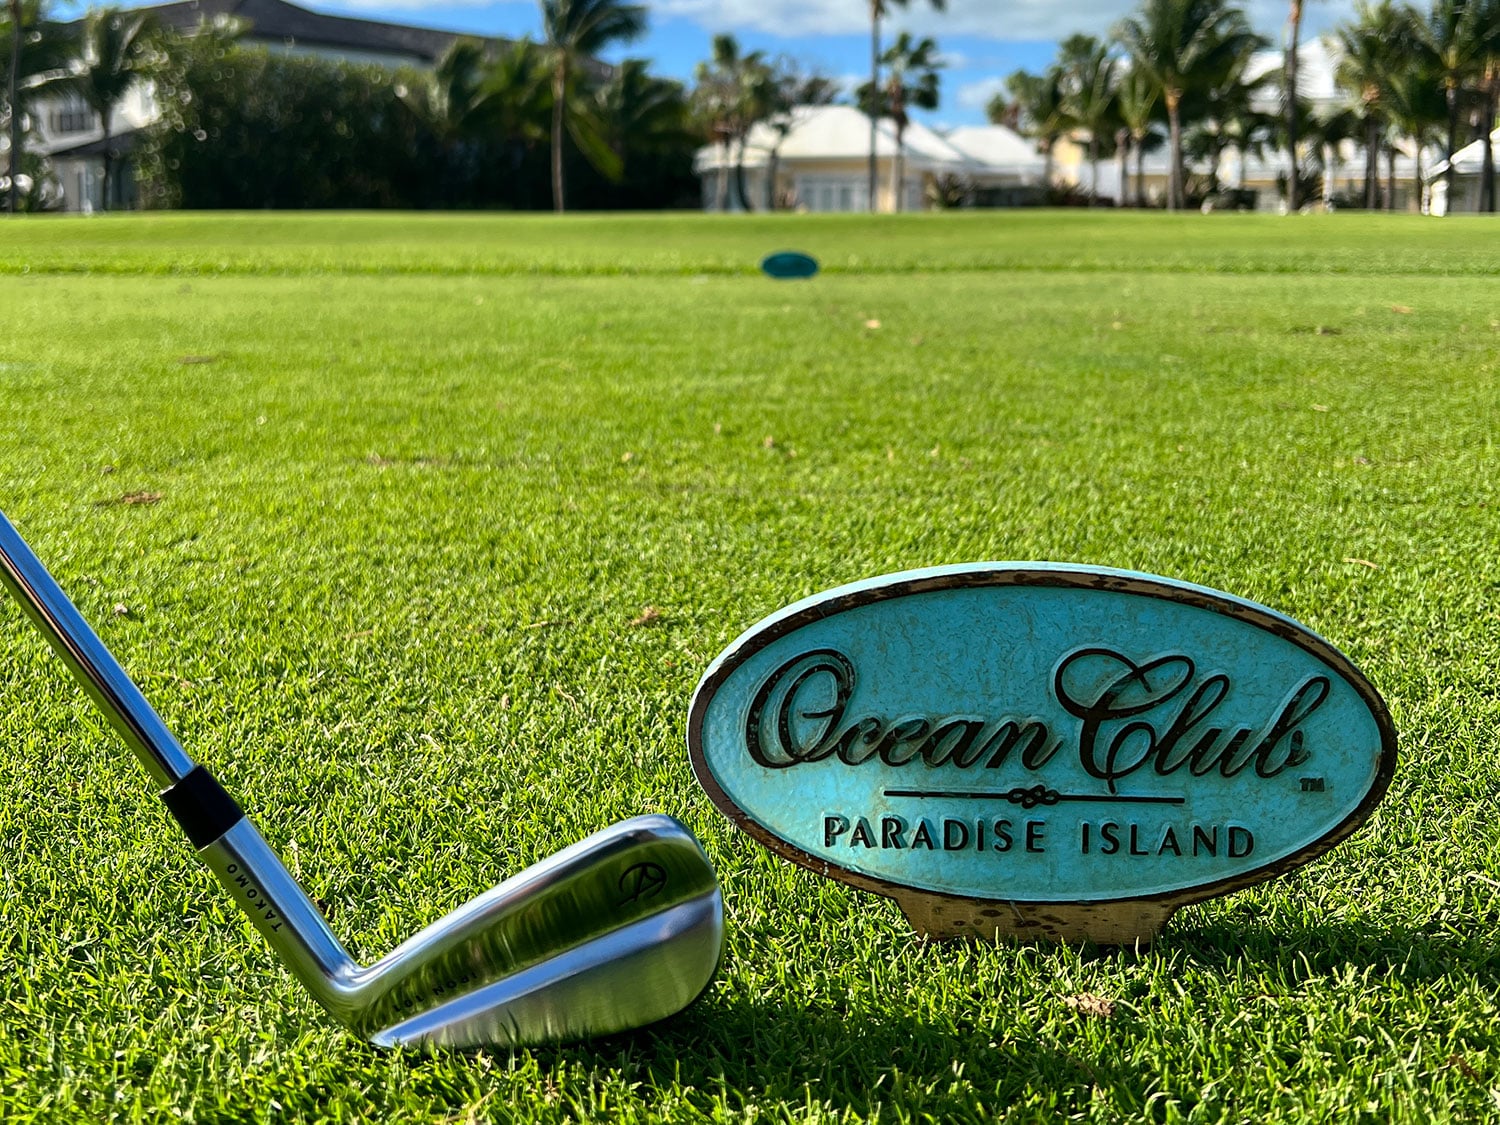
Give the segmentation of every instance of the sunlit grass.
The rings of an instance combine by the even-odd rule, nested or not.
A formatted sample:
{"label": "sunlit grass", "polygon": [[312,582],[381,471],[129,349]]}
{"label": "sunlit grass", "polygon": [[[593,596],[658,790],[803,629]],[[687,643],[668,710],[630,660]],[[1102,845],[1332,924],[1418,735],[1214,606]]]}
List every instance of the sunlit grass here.
{"label": "sunlit grass", "polygon": [[[297,988],[179,837],[141,773],[15,610],[0,617],[0,1120],[844,1120],[1476,1120],[1500,1106],[1496,978],[1500,547],[1496,510],[1500,264],[1488,225],[1373,217],[1186,217],[1080,214],[905,218],[136,216],[3,224],[0,502],[185,742],[240,798],[358,955],[376,956],[445,910],[608,822],[655,809],[685,818],[719,867],[732,925],[721,982],[684,1016],[648,1032],[584,1046],[429,1057],[374,1052],[335,1027]],[[846,581],[909,567],[989,558],[1080,561],[1152,571],[1231,591],[1299,618],[1349,653],[1391,703],[1403,754],[1389,797],[1365,831],[1302,873],[1183,912],[1150,953],[918,945],[892,904],[776,861],[725,823],[692,781],[682,742],[688,696],[707,662],[738,632],[788,601]],[[789,245],[819,254],[826,272],[811,283],[772,283],[754,272],[760,255]]]}

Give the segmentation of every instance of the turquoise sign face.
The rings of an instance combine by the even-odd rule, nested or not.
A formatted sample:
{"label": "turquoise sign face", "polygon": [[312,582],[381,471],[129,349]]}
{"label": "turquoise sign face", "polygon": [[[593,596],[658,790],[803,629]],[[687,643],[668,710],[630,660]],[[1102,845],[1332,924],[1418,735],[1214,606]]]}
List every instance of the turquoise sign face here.
{"label": "turquoise sign face", "polygon": [[1128,571],[1029,563],[949,567],[881,577],[810,598],[763,621],[738,638],[708,669],[692,701],[688,738],[695,775],[715,802],[756,839],[785,857],[859,886],[900,896],[902,889],[1009,903],[1101,903],[1148,899],[1179,904],[1259,881],[1322,852],[1355,829],[1379,801],[1395,768],[1395,735],[1386,708],[1373,688],[1342,654],[1298,623],[1259,605],[1197,586]]}
{"label": "turquoise sign face", "polygon": [[761,270],[774,279],[800,279],[813,277],[819,270],[819,265],[816,259],[804,253],[793,251],[783,251],[768,255],[760,263]]}

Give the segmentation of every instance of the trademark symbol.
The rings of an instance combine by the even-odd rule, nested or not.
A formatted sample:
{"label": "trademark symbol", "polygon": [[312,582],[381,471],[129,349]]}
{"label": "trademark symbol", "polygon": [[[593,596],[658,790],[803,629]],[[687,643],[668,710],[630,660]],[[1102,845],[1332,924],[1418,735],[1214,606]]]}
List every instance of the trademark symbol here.
{"label": "trademark symbol", "polygon": [[633,865],[622,874],[618,882],[619,889],[627,896],[617,905],[624,906],[644,898],[648,899],[659,893],[665,886],[667,879],[665,869],[658,864],[646,862]]}
{"label": "trademark symbol", "polygon": [[1304,777],[1300,779],[1300,787],[1302,792],[1323,792],[1325,789],[1324,777]]}

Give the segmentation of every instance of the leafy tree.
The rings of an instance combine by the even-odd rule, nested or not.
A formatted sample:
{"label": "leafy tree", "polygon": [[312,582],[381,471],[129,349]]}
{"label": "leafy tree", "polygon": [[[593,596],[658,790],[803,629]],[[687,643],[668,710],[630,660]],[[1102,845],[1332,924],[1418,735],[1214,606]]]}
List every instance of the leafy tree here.
{"label": "leafy tree", "polygon": [[1170,161],[1169,208],[1176,210],[1184,205],[1182,105],[1185,96],[1203,88],[1208,77],[1225,69],[1225,61],[1242,55],[1249,44],[1260,42],[1250,29],[1243,12],[1222,0],[1143,0],[1137,14],[1122,21],[1116,35],[1132,57],[1133,64],[1151,76],[1161,90],[1169,122]]}
{"label": "leafy tree", "polygon": [[47,18],[42,0],[7,0],[0,23],[0,55],[4,68],[4,100],[0,107],[0,121],[4,121],[8,144],[6,205],[11,214],[22,210],[25,202],[20,182],[26,175],[25,135],[30,124],[26,109],[28,98],[44,85],[63,77],[70,55],[70,47],[60,25]]}
{"label": "leafy tree", "polygon": [[[871,89],[878,89],[880,85],[880,69],[882,57],[880,33],[880,23],[896,6],[905,10],[910,0],[868,0],[871,20],[871,75],[869,85]],[[868,177],[869,210],[873,213],[876,209],[877,181],[876,142],[877,138],[877,116],[871,116],[869,136]],[[943,12],[946,8],[946,0],[927,0],[933,10]]]}
{"label": "leafy tree", "polygon": [[896,151],[892,164],[890,188],[895,212],[902,210],[902,189],[904,178],[904,134],[910,123],[909,107],[932,110],[938,107],[940,98],[938,69],[942,67],[936,42],[930,37],[915,42],[908,32],[902,32],[881,59],[888,76],[878,89],[867,84],[860,87],[857,96],[860,106],[874,120],[888,115],[894,123],[896,135]]}
{"label": "leafy tree", "polygon": [[608,46],[637,39],[646,31],[647,11],[643,5],[624,4],[617,0],[540,0],[545,41],[549,50],[552,73],[552,109],[551,152],[554,210],[560,214],[565,208],[563,145],[565,129],[588,159],[607,176],[619,175],[618,159],[603,141],[584,86],[585,68]]}
{"label": "leafy tree", "polygon": [[17,212],[20,198],[19,187],[23,132],[20,93],[22,46],[26,36],[26,14],[21,0],[9,0],[10,23],[9,28],[9,55],[7,71],[6,105],[9,118],[8,209],[13,214]]}
{"label": "leafy tree", "polygon": [[108,211],[111,195],[113,156],[111,144],[114,114],[132,86],[141,80],[148,58],[148,38],[157,26],[150,12],[123,12],[115,7],[91,10],[82,23],[78,59],[72,64],[70,75],[53,85],[77,95],[98,116],[103,134],[103,208]]}

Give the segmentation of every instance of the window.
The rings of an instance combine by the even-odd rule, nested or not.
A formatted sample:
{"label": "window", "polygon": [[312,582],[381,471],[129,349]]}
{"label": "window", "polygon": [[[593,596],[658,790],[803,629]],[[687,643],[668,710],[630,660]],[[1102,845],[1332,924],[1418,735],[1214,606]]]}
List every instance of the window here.
{"label": "window", "polygon": [[868,197],[866,182],[842,178],[819,176],[806,176],[797,178],[795,186],[797,200],[810,212],[852,212],[866,210]]}
{"label": "window", "polygon": [[55,135],[83,132],[97,128],[97,118],[82,100],[76,97],[70,97],[59,105],[51,109],[49,116],[49,131]]}

